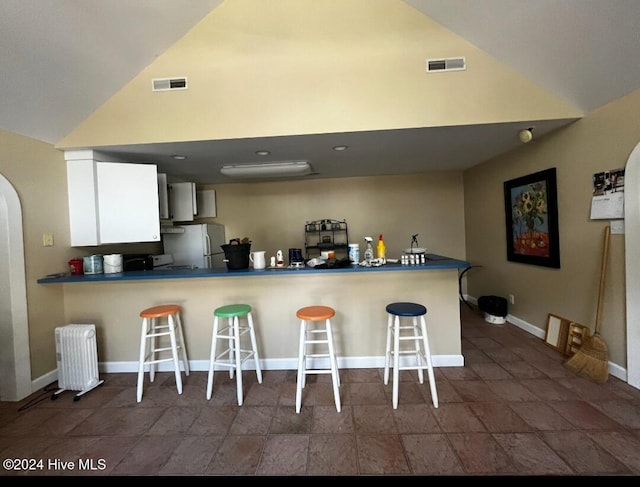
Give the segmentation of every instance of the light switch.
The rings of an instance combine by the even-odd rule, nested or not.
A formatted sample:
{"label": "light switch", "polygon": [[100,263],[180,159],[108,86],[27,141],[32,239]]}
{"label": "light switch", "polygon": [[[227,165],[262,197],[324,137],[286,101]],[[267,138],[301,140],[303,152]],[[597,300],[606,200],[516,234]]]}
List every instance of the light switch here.
{"label": "light switch", "polygon": [[43,234],[43,246],[48,247],[53,246],[54,244],[53,235],[51,234]]}

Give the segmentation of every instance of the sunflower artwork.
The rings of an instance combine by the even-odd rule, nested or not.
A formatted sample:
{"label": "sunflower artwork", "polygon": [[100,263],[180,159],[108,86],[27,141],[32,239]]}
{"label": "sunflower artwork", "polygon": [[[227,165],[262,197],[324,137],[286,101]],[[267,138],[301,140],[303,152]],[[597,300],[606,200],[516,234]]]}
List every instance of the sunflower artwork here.
{"label": "sunflower artwork", "polygon": [[557,225],[556,190],[555,169],[551,169],[505,182],[505,208],[507,219],[507,243],[509,260],[552,267],[559,267]]}
{"label": "sunflower artwork", "polygon": [[512,198],[514,249],[515,253],[544,257],[549,257],[549,240],[547,220],[547,190],[545,180],[524,186],[512,189]]}

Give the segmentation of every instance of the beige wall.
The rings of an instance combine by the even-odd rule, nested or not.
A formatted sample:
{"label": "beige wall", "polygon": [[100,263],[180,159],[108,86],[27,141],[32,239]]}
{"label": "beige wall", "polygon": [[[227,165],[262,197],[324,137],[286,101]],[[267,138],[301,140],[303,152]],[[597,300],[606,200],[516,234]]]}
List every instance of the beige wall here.
{"label": "beige wall", "polygon": [[[594,330],[602,251],[603,229],[610,221],[590,219],[590,209],[593,173],[625,167],[627,159],[640,138],[640,90],[630,95],[605,106],[572,125],[542,139],[534,141],[511,153],[466,171],[464,175],[467,258],[472,264],[484,266],[467,272],[468,292],[473,296],[493,294],[504,296],[515,295],[515,305],[510,305],[510,314],[545,330],[547,314],[552,313],[589,326]],[[506,261],[506,239],[502,182],[551,167],[557,167],[559,228],[561,269],[552,269]],[[626,368],[626,330],[625,307],[624,235],[611,235],[605,297],[602,312],[601,334],[609,347],[610,361]]]}
{"label": "beige wall", "polygon": [[[56,368],[55,361],[54,327],[64,324],[64,314],[63,291],[61,287],[47,287],[36,284],[36,280],[48,274],[65,270],[61,264],[67,261],[74,253],[69,247],[69,235],[66,172],[63,154],[51,145],[0,130],[0,173],[12,184],[21,202],[24,239],[25,267],[32,377],[37,377]],[[45,232],[54,235],[54,247],[42,247],[42,236]]]}
{"label": "beige wall", "polygon": [[389,258],[399,258],[403,250],[411,245],[411,235],[418,234],[418,243],[430,251],[464,259],[464,221],[462,172],[441,172],[409,176],[404,176],[334,179],[306,181],[219,185],[209,187],[215,188],[218,217],[207,221],[225,224],[227,239],[248,237],[252,242],[252,250],[265,250],[268,258],[281,248],[286,256],[288,248],[304,248],[304,222],[320,219],[347,220],[349,241],[361,244],[361,256],[365,247],[364,236],[371,236],[375,241],[383,234]]}
{"label": "beige wall", "polygon": [[[204,140],[460,125],[580,117],[582,113],[497,61],[461,37],[449,31],[400,0],[280,0],[276,3],[251,0],[234,0],[220,5],[68,135],[58,146],[66,148],[173,141]],[[426,73],[426,60],[431,58],[465,56],[468,69],[455,73]],[[151,79],[186,76],[190,89],[170,92],[151,92]]]}

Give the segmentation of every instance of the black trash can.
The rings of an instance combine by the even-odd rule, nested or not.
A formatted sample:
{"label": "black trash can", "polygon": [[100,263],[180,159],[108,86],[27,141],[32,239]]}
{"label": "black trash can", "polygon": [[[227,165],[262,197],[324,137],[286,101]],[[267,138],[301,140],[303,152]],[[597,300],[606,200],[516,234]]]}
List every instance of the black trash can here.
{"label": "black trash can", "polygon": [[485,321],[495,324],[504,324],[506,320],[505,319],[508,313],[507,299],[502,297],[490,295],[492,296],[481,296],[478,300],[478,306],[480,310],[484,312]]}

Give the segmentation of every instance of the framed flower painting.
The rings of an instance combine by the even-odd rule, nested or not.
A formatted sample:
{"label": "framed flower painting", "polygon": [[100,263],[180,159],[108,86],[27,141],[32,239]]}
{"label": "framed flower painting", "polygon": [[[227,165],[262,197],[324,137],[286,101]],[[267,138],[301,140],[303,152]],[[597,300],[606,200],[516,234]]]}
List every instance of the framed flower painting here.
{"label": "framed flower painting", "polygon": [[557,200],[556,168],[551,168],[504,182],[504,191],[506,226],[507,260],[511,261],[555,268],[560,268]]}

